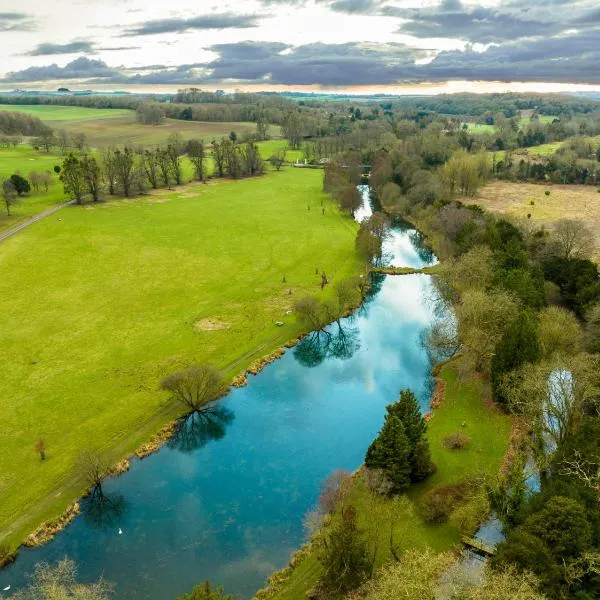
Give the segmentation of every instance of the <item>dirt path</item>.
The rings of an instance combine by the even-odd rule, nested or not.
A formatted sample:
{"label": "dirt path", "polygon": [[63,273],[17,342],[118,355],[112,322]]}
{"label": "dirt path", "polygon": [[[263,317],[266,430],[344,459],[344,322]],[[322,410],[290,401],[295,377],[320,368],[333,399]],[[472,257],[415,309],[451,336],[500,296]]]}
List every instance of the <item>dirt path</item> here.
{"label": "dirt path", "polygon": [[0,243],[11,237],[22,230],[35,223],[57,212],[66,206],[74,204],[74,199],[46,210],[30,218],[19,224],[4,231],[0,232]]}

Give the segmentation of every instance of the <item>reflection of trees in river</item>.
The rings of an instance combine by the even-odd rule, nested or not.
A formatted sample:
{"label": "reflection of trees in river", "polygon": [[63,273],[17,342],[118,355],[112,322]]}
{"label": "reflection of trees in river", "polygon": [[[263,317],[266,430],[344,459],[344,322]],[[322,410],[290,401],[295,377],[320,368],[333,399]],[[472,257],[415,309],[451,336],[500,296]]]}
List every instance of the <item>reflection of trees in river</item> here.
{"label": "reflection of trees in river", "polygon": [[420,259],[427,264],[433,263],[434,259],[434,252],[426,247],[424,242],[425,238],[421,232],[415,230],[409,234],[409,237],[411,244],[417,253]]}
{"label": "reflection of trees in river", "polygon": [[188,417],[179,420],[174,434],[168,442],[167,446],[185,453],[190,453],[206,445],[209,441],[221,439],[225,436],[226,428],[234,419],[234,414],[231,410],[220,404],[216,404],[191,413]]}
{"label": "reflection of trees in river", "polygon": [[91,494],[82,500],[81,507],[83,517],[87,524],[98,529],[107,529],[116,527],[118,523],[122,522],[122,518],[127,509],[127,502],[122,494],[116,493],[105,493],[94,490]]}
{"label": "reflection of trees in river", "polygon": [[338,358],[344,360],[351,358],[360,346],[358,328],[352,325],[352,319],[345,319],[344,322],[338,320],[327,330],[313,332],[304,338],[294,349],[293,354],[297,361],[302,365],[310,368],[318,366],[328,357]]}

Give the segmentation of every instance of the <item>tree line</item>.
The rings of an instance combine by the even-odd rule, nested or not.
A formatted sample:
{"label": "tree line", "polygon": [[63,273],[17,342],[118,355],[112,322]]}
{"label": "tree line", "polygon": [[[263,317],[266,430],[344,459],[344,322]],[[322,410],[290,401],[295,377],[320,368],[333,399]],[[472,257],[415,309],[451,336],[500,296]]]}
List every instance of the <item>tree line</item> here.
{"label": "tree line", "polygon": [[[204,182],[209,176],[206,167],[206,151],[203,141],[196,139],[184,141],[182,137],[176,134],[170,137],[167,144],[149,148],[126,146],[121,148],[111,147],[104,151],[100,159],[85,154],[80,156],[71,152],[63,161],[60,177],[66,192],[77,203],[82,203],[85,196],[90,196],[93,201],[98,201],[103,193],[128,197],[144,193],[151,189],[181,185],[185,180],[183,157],[187,157],[192,166],[195,180]],[[237,144],[227,137],[212,142],[215,167],[214,176],[236,178],[255,176],[264,173],[265,165],[255,142],[251,141]]]}

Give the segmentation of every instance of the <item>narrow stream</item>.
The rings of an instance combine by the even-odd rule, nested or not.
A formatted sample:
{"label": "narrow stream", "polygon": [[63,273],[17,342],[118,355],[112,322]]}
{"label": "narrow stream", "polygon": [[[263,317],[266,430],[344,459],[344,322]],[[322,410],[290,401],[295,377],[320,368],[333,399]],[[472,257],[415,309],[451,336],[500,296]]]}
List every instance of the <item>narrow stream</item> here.
{"label": "narrow stream", "polygon": [[[412,387],[426,410],[431,388],[430,364],[419,338],[434,316],[427,298],[435,292],[429,275],[387,277],[378,275],[364,304],[354,315],[328,327],[330,335],[312,335],[251,380],[247,387],[233,390],[210,414],[185,420],[180,431],[163,450],[141,461],[133,459],[130,472],[106,482],[104,489],[110,502],[82,502],[83,514],[47,545],[34,549],[23,549],[14,565],[0,571],[0,589],[10,584],[12,593],[22,586],[38,561],[52,562],[67,556],[76,561],[81,581],[93,581],[101,575],[115,584],[118,599],[169,600],[206,578],[242,598],[250,598],[265,582],[266,577],[286,564],[290,555],[304,540],[303,518],[317,501],[320,484],[335,468],[354,469],[361,464],[366,448],[381,426],[386,405],[395,400],[401,388]],[[435,263],[436,258],[422,246],[418,232],[397,222],[385,248],[393,264],[417,267]],[[363,206],[355,217],[360,220],[371,213],[368,188],[362,185]]]}

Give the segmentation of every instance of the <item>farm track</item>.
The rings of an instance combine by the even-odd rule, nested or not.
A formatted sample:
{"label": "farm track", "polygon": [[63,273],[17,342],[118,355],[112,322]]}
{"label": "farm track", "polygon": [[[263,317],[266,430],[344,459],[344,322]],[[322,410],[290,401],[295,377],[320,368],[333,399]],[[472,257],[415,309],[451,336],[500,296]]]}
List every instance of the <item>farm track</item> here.
{"label": "farm track", "polygon": [[65,207],[74,204],[74,199],[46,210],[9,229],[0,233],[0,243],[11,237],[29,226],[53,214]]}

